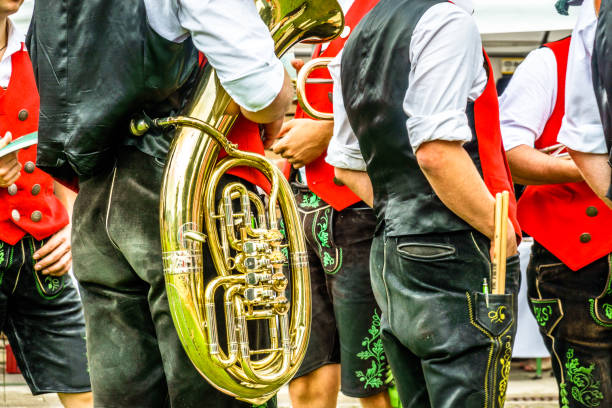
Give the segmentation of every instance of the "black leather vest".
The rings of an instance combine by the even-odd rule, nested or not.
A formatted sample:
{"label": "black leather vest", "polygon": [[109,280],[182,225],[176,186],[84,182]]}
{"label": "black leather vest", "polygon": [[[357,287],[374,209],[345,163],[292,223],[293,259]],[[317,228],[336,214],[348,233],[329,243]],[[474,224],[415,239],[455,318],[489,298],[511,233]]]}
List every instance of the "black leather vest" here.
{"label": "black leather vest", "polygon": [[[596,32],[593,56],[592,59],[592,70],[593,82],[607,145],[610,154],[609,163],[612,167],[612,107],[610,99],[612,96],[612,1],[608,0],[604,0],[601,5]],[[612,199],[612,179],[607,195],[608,198]]]}
{"label": "black leather vest", "polygon": [[[168,41],[156,34],[148,25],[143,0],[36,0],[28,44],[41,99],[37,165],[60,179],[71,180],[75,174],[82,178],[114,163],[114,152],[129,136],[129,119],[144,110],[152,116],[164,116],[181,108],[187,88],[185,84],[195,75],[198,59],[197,52],[190,39],[180,43]],[[137,142],[144,149],[159,150],[168,141],[161,137],[150,136]]]}
{"label": "black leather vest", "polygon": [[[445,0],[382,0],[379,4],[364,18],[352,34],[343,51],[342,66],[343,97],[350,123],[358,138],[360,145],[374,189],[374,207],[380,226],[384,225],[386,235],[396,236],[467,230],[472,228],[447,208],[436,195],[420,169],[409,139],[405,123],[408,118],[403,109],[403,102],[408,85],[408,74],[411,68],[409,56],[412,34],[419,20],[428,9]],[[468,103],[466,112],[473,136],[472,142],[464,145],[482,176],[474,124],[473,103]]]}

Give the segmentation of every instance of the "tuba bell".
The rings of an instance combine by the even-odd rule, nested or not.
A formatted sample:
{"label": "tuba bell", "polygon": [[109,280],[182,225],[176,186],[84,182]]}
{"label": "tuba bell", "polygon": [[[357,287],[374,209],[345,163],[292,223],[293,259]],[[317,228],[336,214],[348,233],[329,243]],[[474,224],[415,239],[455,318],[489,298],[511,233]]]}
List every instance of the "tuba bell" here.
{"label": "tuba bell", "polygon": [[[205,67],[183,116],[133,121],[132,132],[140,135],[150,127],[175,126],[176,130],[169,152],[162,183],[160,210],[160,222],[164,275],[169,304],[175,327],[186,353],[201,375],[217,389],[238,399],[254,404],[263,404],[294,376],[305,354],[310,330],[310,282],[305,243],[295,201],[290,186],[278,168],[261,155],[238,150],[226,137],[237,117],[230,105],[232,100],[221,86],[213,68],[209,65]],[[296,42],[308,39],[327,42],[340,34],[344,21],[342,11],[336,0],[255,0],[260,15],[271,31],[277,55],[281,55]],[[270,191],[265,200],[241,183],[232,182],[219,189],[220,177],[237,166],[253,167],[270,181]],[[270,338],[265,349],[251,349],[248,326],[252,320],[266,326]],[[203,245],[208,247],[215,271],[205,270]],[[228,156],[218,161],[220,149],[224,149]],[[218,315],[225,315],[225,324],[217,320]],[[219,334],[225,332],[226,342],[221,341]]]}

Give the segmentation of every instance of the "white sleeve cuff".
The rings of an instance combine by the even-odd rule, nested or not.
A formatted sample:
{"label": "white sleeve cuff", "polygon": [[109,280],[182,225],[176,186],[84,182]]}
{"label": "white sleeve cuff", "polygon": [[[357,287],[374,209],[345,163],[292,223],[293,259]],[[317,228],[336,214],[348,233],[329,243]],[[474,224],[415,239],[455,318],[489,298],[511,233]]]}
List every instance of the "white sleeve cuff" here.
{"label": "white sleeve cuff", "polygon": [[585,153],[598,154],[607,154],[608,150],[606,144],[602,126],[595,124],[582,125],[581,127],[572,126],[564,119],[562,127],[557,139],[558,142],[573,150]]}
{"label": "white sleeve cuff", "polygon": [[[281,61],[276,59],[271,63],[274,65],[268,65],[250,73],[246,76],[237,78],[227,81],[221,81],[224,88],[237,104],[249,111],[256,112],[268,107],[275,99],[279,94],[284,83],[285,70]],[[254,93],[254,88],[259,91]]]}
{"label": "white sleeve cuff", "polygon": [[447,141],[461,141],[465,143],[472,140],[472,133],[469,127],[466,114],[462,111],[447,111],[425,116],[415,116],[411,117],[406,121],[406,125],[411,145],[415,153],[422,143],[438,140]]}
{"label": "white sleeve cuff", "polygon": [[334,167],[358,171],[366,171],[366,164],[361,153],[360,149],[351,148],[350,146],[343,145],[334,142],[335,138],[332,138],[328,147],[327,154],[325,161]]}

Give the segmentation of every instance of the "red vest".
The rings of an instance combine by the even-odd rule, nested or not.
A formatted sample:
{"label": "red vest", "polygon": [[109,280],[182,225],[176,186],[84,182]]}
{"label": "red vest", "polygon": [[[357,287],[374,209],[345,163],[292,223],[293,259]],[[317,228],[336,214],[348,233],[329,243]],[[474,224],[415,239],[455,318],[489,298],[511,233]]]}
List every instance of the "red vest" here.
{"label": "red vest", "polygon": [[494,75],[488,55],[483,51],[488,73],[488,81],[484,91],[474,103],[474,124],[478,142],[479,157],[484,181],[490,193],[494,195],[498,192],[507,191],[511,192],[509,203],[508,216],[513,226],[519,242],[521,237],[521,228],[518,221],[517,212],[517,206],[510,172],[502,142],[499,115],[499,107]]}
{"label": "red vest", "polygon": [[[326,154],[324,153],[306,167],[306,178],[310,190],[338,211],[362,200],[346,186],[339,186],[334,183],[334,168],[324,161]],[[326,112],[330,112],[334,109],[331,97],[333,88],[332,84],[306,84],[306,91],[309,101],[315,109]],[[356,0],[345,17],[345,30],[352,30],[367,13],[377,4],[379,0]],[[335,57],[343,48],[350,35],[343,35],[330,42],[325,51],[321,52],[321,45],[317,46],[313,53],[313,58],[322,57]],[[315,71],[311,74],[311,78],[318,78],[331,79],[329,71],[321,69]],[[310,117],[298,106],[294,118]]]}
{"label": "red vest", "polygon": [[[50,236],[68,224],[68,215],[62,204],[55,196],[53,179],[47,174],[35,167],[36,157],[36,144],[19,151],[18,158],[22,166],[21,175],[16,182],[17,190],[16,195],[10,195],[8,188],[0,188],[0,240],[12,245],[16,244],[27,232],[39,240]],[[29,56],[22,46],[22,50],[12,55],[12,73],[8,88],[0,94],[0,136],[10,131],[14,139],[38,130],[39,99]]]}
{"label": "red vest", "polygon": [[[526,232],[573,270],[577,270],[612,252],[612,240],[609,234],[612,224],[612,212],[592,191],[585,182],[581,182],[527,187],[519,202],[518,211],[520,223]],[[565,80],[570,38],[544,45],[553,51],[557,62],[557,99],[555,107],[540,138],[536,142],[535,146],[539,149],[557,144],[557,137],[564,114],[565,94]]]}

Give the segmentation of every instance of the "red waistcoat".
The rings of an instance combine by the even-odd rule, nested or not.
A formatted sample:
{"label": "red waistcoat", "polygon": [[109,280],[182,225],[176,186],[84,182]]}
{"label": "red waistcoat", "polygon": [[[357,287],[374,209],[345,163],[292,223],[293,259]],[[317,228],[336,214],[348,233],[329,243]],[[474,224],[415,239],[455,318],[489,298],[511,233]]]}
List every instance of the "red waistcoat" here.
{"label": "red waistcoat", "polygon": [[[334,176],[334,168],[325,161],[326,152],[306,166],[306,178],[310,190],[338,211],[362,200],[345,186],[338,186],[333,182]],[[379,0],[356,0],[345,17],[345,33],[331,42],[325,51],[321,52],[321,46],[316,46],[312,58],[323,57],[334,57],[341,51],[349,37],[350,32],[369,11],[377,4]],[[333,88],[332,84],[306,84],[306,91],[309,101],[315,109],[326,112],[331,112],[333,108],[331,97]],[[328,70],[315,70],[311,75],[312,78],[332,79]],[[305,118],[310,117],[298,106],[296,110],[295,118]]]}
{"label": "red waistcoat", "polygon": [[[585,182],[535,186],[528,186],[518,203],[519,220],[524,230],[571,269],[577,270],[612,252],[612,239],[609,234],[612,224],[612,212],[592,191]],[[535,146],[539,149],[557,144],[557,137],[564,114],[565,94],[565,80],[570,38],[544,45],[553,51],[557,62],[557,98],[554,110]]]}
{"label": "red waistcoat", "polygon": [[[67,212],[55,195],[53,179],[47,174],[35,167],[36,157],[36,144],[19,151],[18,158],[22,166],[21,175],[15,184],[17,188],[16,194],[12,195],[8,191],[14,192],[14,188],[0,188],[0,240],[12,245],[17,243],[27,232],[39,240],[48,237],[67,225],[69,221]],[[39,99],[29,56],[22,45],[22,50],[11,55],[12,72],[8,88],[0,94],[0,136],[10,130],[14,139],[38,130]]]}
{"label": "red waistcoat", "polygon": [[497,192],[509,191],[510,195],[508,216],[513,226],[519,243],[521,238],[521,227],[518,222],[517,207],[511,175],[503,146],[499,118],[499,107],[494,75],[488,55],[483,50],[488,76],[488,82],[482,94],[474,103],[474,126],[478,143],[478,150],[483,179],[490,193],[495,196]]}

